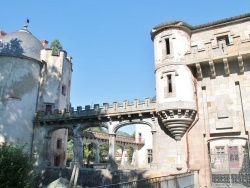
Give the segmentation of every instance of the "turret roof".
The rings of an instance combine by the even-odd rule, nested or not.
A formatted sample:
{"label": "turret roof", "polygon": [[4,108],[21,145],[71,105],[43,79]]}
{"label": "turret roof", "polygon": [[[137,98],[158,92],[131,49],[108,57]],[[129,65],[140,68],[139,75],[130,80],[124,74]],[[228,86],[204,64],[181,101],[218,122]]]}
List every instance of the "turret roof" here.
{"label": "turret roof", "polygon": [[44,48],[40,41],[35,37],[32,34],[32,33],[27,30],[27,27],[16,32],[11,33],[1,37],[0,44],[0,53],[9,55],[18,56],[24,56],[32,58],[38,60],[40,60],[40,51]]}

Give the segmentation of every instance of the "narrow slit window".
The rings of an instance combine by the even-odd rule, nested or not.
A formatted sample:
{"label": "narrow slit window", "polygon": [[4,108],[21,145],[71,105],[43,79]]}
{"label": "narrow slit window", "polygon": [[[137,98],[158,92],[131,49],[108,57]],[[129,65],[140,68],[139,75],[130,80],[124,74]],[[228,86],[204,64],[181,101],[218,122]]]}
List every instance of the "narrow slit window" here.
{"label": "narrow slit window", "polygon": [[167,78],[168,90],[169,93],[172,93],[172,75],[167,75]]}
{"label": "narrow slit window", "polygon": [[66,95],[66,86],[64,84],[62,87],[62,95]]}
{"label": "narrow slit window", "polygon": [[170,41],[168,37],[166,40],[165,38],[166,48],[166,54],[169,55],[170,53]]}
{"label": "narrow slit window", "polygon": [[153,159],[153,153],[152,149],[148,149],[148,163],[152,163]]}
{"label": "narrow slit window", "polygon": [[62,147],[62,141],[63,140],[59,139],[57,141],[57,149],[61,149]]}

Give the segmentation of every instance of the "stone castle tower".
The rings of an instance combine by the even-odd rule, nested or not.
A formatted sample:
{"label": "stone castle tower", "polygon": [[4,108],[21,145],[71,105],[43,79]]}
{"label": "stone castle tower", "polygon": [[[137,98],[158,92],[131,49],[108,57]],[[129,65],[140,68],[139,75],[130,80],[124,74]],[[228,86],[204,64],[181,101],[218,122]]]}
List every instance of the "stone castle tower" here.
{"label": "stone castle tower", "polygon": [[[71,60],[65,51],[60,51],[59,54],[52,54],[52,49],[48,49],[46,45],[48,42],[44,40],[41,43],[27,28],[26,24],[24,28],[12,33],[1,32],[0,43],[0,118],[0,142],[4,142],[23,145],[27,143],[27,149],[31,150],[33,141],[33,122],[36,111],[50,111],[56,108],[64,108],[69,109],[70,90],[72,66]],[[64,130],[59,130],[55,133],[54,142],[55,142],[65,136]]]}
{"label": "stone castle tower", "polygon": [[180,170],[183,168],[183,164],[186,164],[182,161],[181,150],[181,144],[183,136],[194,121],[197,109],[195,85],[195,80],[190,69],[186,64],[185,59],[185,53],[190,50],[190,40],[191,31],[181,22],[171,22],[162,29],[152,30],[152,39],[154,43],[155,65],[156,89],[156,96],[157,106],[156,111],[159,117],[159,122],[165,132],[176,140],[177,156],[177,163],[176,168]]}

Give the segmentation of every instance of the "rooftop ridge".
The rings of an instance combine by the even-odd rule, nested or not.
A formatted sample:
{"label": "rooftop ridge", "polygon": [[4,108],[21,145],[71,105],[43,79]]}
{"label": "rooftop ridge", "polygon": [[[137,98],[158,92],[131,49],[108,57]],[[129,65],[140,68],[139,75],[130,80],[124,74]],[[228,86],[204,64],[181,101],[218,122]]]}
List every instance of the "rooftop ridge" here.
{"label": "rooftop ridge", "polygon": [[242,14],[240,15],[227,18],[221,19],[219,20],[193,26],[183,21],[170,21],[164,22],[156,26],[151,30],[150,35],[151,33],[151,37],[153,40],[153,38],[158,32],[166,27],[176,26],[177,27],[185,27],[189,29],[194,32],[194,31],[207,28],[210,27],[222,24],[226,24],[230,22],[236,21],[240,19],[250,19],[250,13],[245,13],[247,14]]}

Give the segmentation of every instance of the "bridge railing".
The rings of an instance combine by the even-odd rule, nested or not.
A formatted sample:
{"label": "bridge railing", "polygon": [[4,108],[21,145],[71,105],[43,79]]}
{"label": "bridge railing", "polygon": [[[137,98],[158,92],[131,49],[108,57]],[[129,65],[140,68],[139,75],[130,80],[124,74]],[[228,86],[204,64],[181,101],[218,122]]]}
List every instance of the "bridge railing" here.
{"label": "bridge railing", "polygon": [[156,105],[156,103],[153,99],[153,101],[149,98],[145,98],[145,101],[142,102],[137,99],[135,99],[133,103],[131,103],[127,100],[122,103],[120,106],[118,102],[114,102],[112,106],[111,106],[107,103],[103,103],[103,106],[96,104],[95,103],[93,108],[92,109],[90,105],[86,105],[84,109],[82,106],[78,106],[76,110],[73,107],[68,110],[64,109],[60,110],[58,109],[54,109],[54,111],[50,111],[46,112],[42,111],[38,111],[36,114],[35,121],[40,121],[46,119],[53,119],[68,118],[89,117],[95,117],[99,116],[102,117],[115,115],[120,114],[126,114],[128,115],[136,113],[152,112],[155,111]]}
{"label": "bridge railing", "polygon": [[[95,132],[85,131],[80,135],[87,138],[93,138],[104,139],[108,140],[109,138],[109,134],[107,133],[99,132]],[[119,135],[116,136],[116,141],[131,143],[141,144],[145,144],[145,140],[143,139],[136,139],[132,137],[128,137]]]}
{"label": "bridge railing", "polygon": [[194,174],[192,173],[187,173],[185,174],[178,175],[172,176],[165,176],[152,178],[139,180],[135,181],[128,182],[115,184],[106,185],[95,187],[98,188],[143,188],[147,187],[154,188],[165,188],[184,187],[195,187],[194,180]]}

